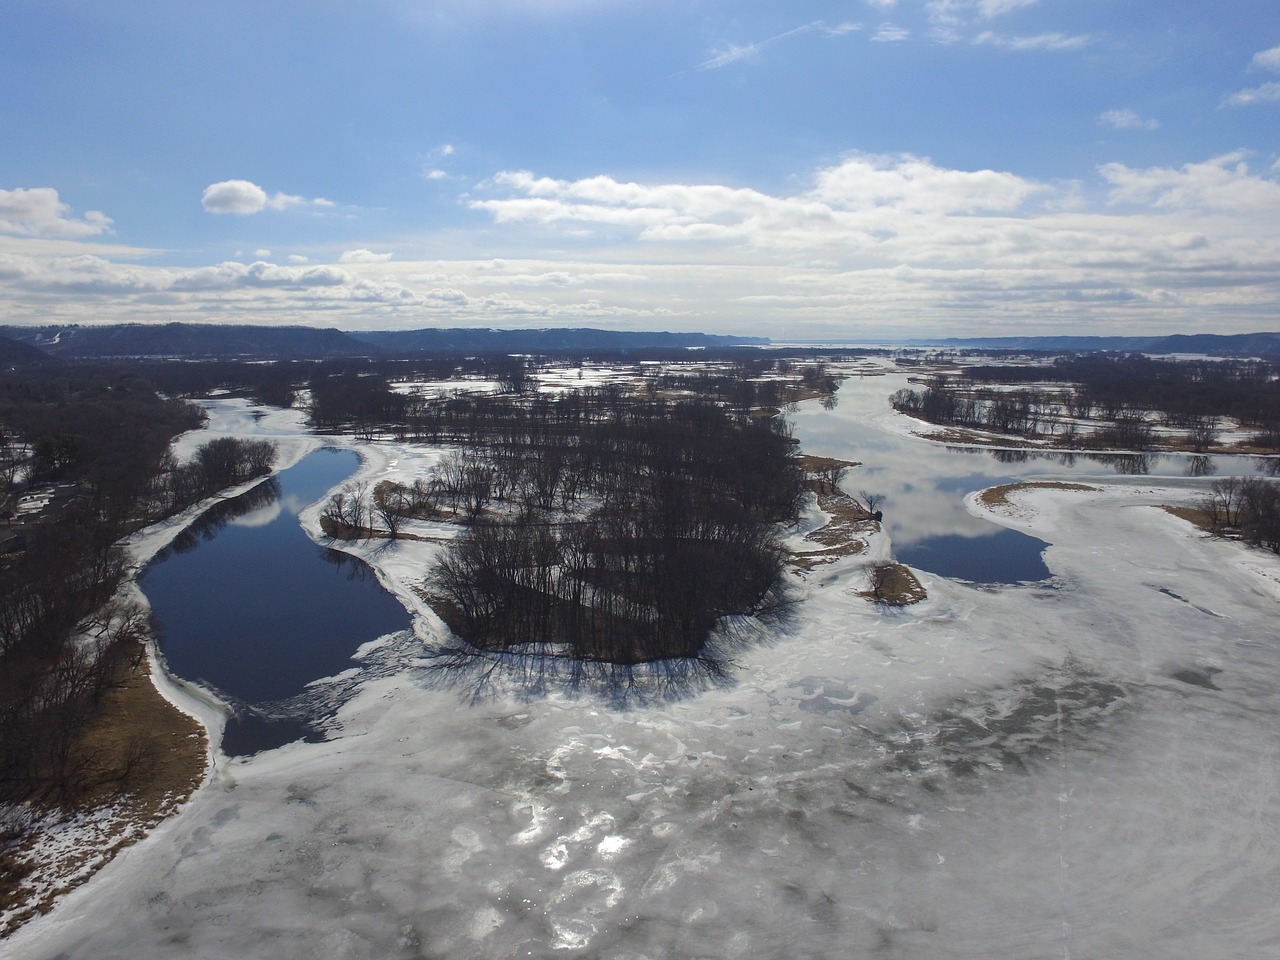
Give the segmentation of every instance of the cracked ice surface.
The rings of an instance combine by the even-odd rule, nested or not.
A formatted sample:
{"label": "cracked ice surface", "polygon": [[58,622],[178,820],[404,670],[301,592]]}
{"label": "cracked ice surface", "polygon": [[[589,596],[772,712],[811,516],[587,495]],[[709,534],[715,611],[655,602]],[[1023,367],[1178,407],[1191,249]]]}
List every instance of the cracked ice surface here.
{"label": "cracked ice surface", "polygon": [[[985,590],[923,575],[928,602],[889,614],[861,599],[860,557],[822,568],[792,623],[771,642],[737,653],[736,685],[671,702],[622,710],[590,697],[521,698],[507,691],[473,704],[435,682],[421,662],[421,641],[404,633],[361,650],[370,677],[341,709],[334,739],[220,764],[186,809],[1,948],[2,957],[378,957],[795,957],[994,958],[1269,956],[1280,946],[1280,804],[1275,734],[1280,723],[1280,665],[1275,632],[1280,563],[1198,534],[1152,505],[1187,496],[1186,487],[1113,479],[1096,493],[1036,490],[1003,522],[1045,539],[1055,584]],[[433,546],[407,543],[364,553],[406,600]],[[413,451],[359,445],[372,480],[415,468]],[[421,609],[416,630],[428,641],[439,626]]]}

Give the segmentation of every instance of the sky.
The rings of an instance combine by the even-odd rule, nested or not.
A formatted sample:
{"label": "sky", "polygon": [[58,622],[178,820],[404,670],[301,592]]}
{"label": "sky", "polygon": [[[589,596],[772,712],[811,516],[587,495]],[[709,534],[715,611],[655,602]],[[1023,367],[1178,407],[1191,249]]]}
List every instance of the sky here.
{"label": "sky", "polygon": [[1081,334],[1126,335],[1280,330],[1280,3],[1264,0],[858,0],[784,3],[759,0],[187,0],[0,0],[0,324],[183,322],[287,324],[358,329],[570,327],[734,333],[778,340]]}

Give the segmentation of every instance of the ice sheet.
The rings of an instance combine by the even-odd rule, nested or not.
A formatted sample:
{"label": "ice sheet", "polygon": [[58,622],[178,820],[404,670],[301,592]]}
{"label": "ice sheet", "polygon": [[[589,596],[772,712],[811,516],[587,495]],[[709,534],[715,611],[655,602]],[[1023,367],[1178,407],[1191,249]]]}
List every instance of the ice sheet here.
{"label": "ice sheet", "polygon": [[[503,688],[475,703],[423,664],[424,646],[442,638],[440,625],[414,592],[437,545],[404,541],[360,550],[417,613],[417,637],[401,635],[361,650],[368,679],[341,711],[334,739],[221,764],[184,811],[0,948],[0,957],[618,957],[1168,958],[1274,955],[1280,942],[1280,787],[1275,754],[1280,678],[1274,624],[1280,577],[1277,560],[1202,536],[1155,505],[1189,495],[1184,487],[1118,479],[1097,492],[1035,490],[997,520],[1046,538],[1055,585],[982,590],[924,575],[929,601],[896,611],[867,603],[862,565],[888,545],[828,567],[801,585],[805,595],[791,622],[767,642],[737,651],[733,685],[629,708],[565,690],[531,698]],[[439,452],[356,443],[368,478],[411,478]],[[284,439],[301,450],[316,439],[298,435]]]}

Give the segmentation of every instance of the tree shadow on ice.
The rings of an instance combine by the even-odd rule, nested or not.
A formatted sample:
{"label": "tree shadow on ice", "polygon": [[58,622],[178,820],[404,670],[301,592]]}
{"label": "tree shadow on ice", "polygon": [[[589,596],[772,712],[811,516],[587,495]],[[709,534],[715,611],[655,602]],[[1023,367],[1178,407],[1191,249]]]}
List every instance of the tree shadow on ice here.
{"label": "tree shadow on ice", "polygon": [[739,616],[724,618],[696,656],[659,658],[628,663],[570,655],[558,644],[523,644],[516,648],[500,651],[480,649],[454,637],[454,642],[428,648],[420,675],[427,687],[458,691],[464,700],[474,704],[507,695],[532,700],[556,693],[596,699],[620,709],[691,699],[711,689],[723,689],[735,686],[738,667],[733,655],[748,647],[773,643],[786,633],[794,617],[794,605],[788,602],[771,611],[767,618]]}

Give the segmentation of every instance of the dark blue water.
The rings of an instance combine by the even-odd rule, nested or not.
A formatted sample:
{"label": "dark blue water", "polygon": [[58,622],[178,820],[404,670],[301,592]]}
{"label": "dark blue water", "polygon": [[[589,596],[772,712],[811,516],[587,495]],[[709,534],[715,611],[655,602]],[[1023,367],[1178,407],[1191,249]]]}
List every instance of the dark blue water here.
{"label": "dark blue water", "polygon": [[156,614],[159,644],[173,673],[223,693],[239,706],[224,735],[223,751],[243,756],[297,739],[317,737],[308,717],[293,715],[278,703],[303,693],[308,683],[352,667],[351,656],[362,643],[411,626],[408,611],[379,584],[366,563],[315,544],[299,524],[298,512],[352,475],[359,458],[349,451],[320,450],[243,495],[214,507],[148,566],[140,583]]}
{"label": "dark blue water", "polygon": [[1043,559],[1043,551],[1049,546],[1045,541],[1008,529],[1000,529],[992,534],[974,537],[951,534],[928,537],[896,546],[895,553],[897,559],[908,565],[946,577],[983,583],[1011,584],[1048,578],[1052,574]]}

